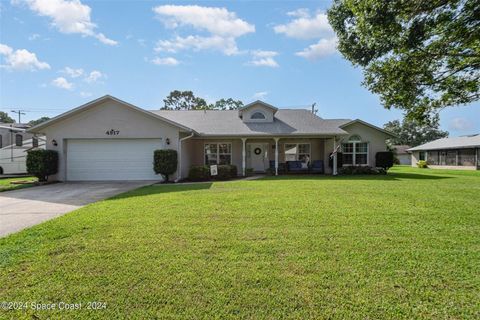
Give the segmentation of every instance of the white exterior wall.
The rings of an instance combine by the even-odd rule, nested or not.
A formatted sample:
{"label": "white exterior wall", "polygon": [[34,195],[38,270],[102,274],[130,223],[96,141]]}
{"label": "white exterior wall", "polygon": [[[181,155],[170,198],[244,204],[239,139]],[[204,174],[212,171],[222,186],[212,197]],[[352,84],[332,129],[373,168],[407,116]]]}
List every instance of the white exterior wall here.
{"label": "white exterior wall", "polygon": [[[161,138],[164,144],[164,148],[178,150],[179,134],[179,128],[169,124],[159,119],[156,119],[117,102],[113,101],[106,101],[92,108],[70,117],[58,123],[53,124],[43,130],[47,139],[47,149],[58,151],[59,157],[59,170],[57,175],[50,178],[53,180],[66,181],[66,167],[67,147],[68,139],[118,139],[141,138]],[[111,129],[118,130],[119,135],[106,135],[106,131]],[[170,139],[170,145],[166,145],[166,138]],[[56,140],[57,146],[53,145],[52,140]],[[152,156],[152,169],[153,167],[153,154]],[[172,179],[176,178],[175,174]]]}

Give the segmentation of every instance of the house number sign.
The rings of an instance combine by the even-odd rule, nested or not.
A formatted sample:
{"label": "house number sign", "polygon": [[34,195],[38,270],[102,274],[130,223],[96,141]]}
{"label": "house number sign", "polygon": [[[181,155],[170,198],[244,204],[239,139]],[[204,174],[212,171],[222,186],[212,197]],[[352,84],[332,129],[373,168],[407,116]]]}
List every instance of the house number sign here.
{"label": "house number sign", "polygon": [[108,129],[105,133],[107,134],[105,135],[111,135],[116,136],[114,135],[119,135],[120,130],[119,132],[119,130],[111,129],[109,131]]}

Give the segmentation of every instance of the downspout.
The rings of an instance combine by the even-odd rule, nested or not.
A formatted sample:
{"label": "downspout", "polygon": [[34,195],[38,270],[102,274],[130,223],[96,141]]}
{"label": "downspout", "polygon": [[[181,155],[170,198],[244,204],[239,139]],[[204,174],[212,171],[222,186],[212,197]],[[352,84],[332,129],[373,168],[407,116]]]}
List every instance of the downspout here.
{"label": "downspout", "polygon": [[179,139],[179,153],[178,151],[179,159],[179,166],[177,179],[174,181],[177,182],[181,179],[182,173],[182,151],[183,141],[184,141],[193,137],[194,136],[194,132],[193,131],[190,135]]}

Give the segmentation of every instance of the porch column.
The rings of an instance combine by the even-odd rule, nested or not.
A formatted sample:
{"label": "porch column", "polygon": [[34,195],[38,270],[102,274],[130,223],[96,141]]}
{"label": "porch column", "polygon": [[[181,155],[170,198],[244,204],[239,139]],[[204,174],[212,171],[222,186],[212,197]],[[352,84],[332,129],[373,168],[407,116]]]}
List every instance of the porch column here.
{"label": "porch column", "polygon": [[337,151],[336,138],[334,135],[333,142],[333,175],[337,175]]}
{"label": "porch column", "polygon": [[274,138],[275,142],[275,175],[278,175],[278,157],[279,153],[278,149],[279,145],[278,144],[279,138]]}
{"label": "porch column", "polygon": [[242,175],[245,176],[246,174],[246,140],[248,139],[244,138],[241,138],[242,142]]}

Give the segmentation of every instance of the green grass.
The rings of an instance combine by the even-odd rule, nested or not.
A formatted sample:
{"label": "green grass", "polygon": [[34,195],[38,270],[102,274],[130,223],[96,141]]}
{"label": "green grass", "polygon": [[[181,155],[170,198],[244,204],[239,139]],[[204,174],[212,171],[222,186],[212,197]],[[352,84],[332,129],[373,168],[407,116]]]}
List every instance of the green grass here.
{"label": "green grass", "polygon": [[[14,190],[29,187],[34,186],[34,182],[38,181],[39,180],[35,177],[17,177],[13,178],[10,178],[0,179],[0,192]],[[16,181],[27,181],[32,183],[20,184],[13,184],[11,183]]]}
{"label": "green grass", "polygon": [[[0,318],[25,319],[69,318],[84,319],[126,318],[133,319],[173,318],[322,319],[476,319],[480,318],[480,172],[463,172],[396,167],[386,176],[329,177],[321,176],[283,176],[251,181],[220,182],[189,185],[166,185],[146,187],[88,206],[56,219],[0,240],[0,301],[85,303],[79,311],[0,311]],[[87,310],[84,305],[89,301],[107,302],[106,310]]]}

